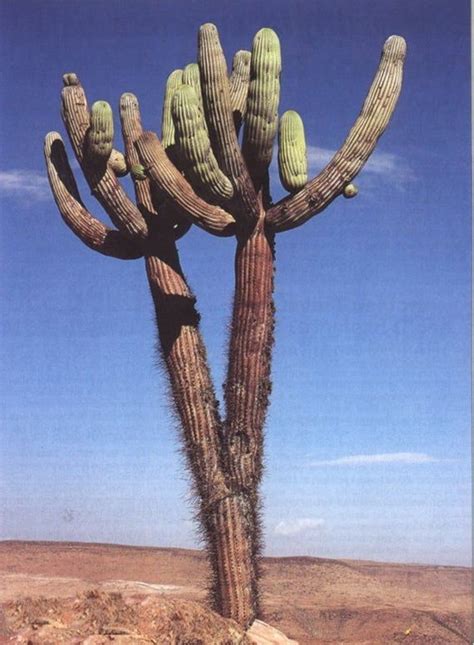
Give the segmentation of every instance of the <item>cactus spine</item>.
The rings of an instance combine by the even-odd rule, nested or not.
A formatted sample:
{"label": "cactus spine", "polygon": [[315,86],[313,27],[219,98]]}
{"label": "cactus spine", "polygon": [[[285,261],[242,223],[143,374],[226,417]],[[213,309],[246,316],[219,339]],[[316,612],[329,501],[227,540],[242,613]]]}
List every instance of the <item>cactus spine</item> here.
{"label": "cactus spine", "polygon": [[[357,190],[351,182],[364,165],[389,122],[400,93],[405,53],[405,40],[394,35],[385,42],[379,67],[361,112],[342,147],[318,176],[306,183],[303,124],[294,111],[283,115],[280,130],[279,173],[291,194],[272,206],[265,193],[277,122],[280,64],[280,47],[274,31],[265,28],[256,35],[251,56],[248,97],[245,101],[248,54],[240,51],[230,81],[216,26],[207,23],[200,28],[198,43],[199,75],[194,64],[170,74],[164,102],[162,144],[154,133],[142,130],[138,101],[131,93],[121,95],[120,114],[125,150],[125,160],[112,148],[113,122],[110,105],[99,101],[89,114],[84,91],[75,73],[65,74],[61,112],[75,154],[91,190],[117,228],[108,228],[88,212],[81,200],[61,138],[55,131],[47,135],[44,150],[49,182],[62,219],[83,243],[99,253],[121,259],[145,258],[147,277],[154,305],[162,355],[183,432],[184,449],[199,501],[199,513],[212,573],[211,599],[216,610],[248,627],[259,613],[259,487],[262,471],[263,429],[271,389],[270,374],[274,316],[272,297],[275,235],[304,223],[340,196],[351,197]],[[235,292],[225,392],[226,416],[221,416],[208,366],[195,299],[181,269],[176,242],[194,224],[215,236],[236,236]],[[125,166],[132,169],[137,205],[128,198],[117,179]],[[236,112],[245,119],[243,150],[239,146],[234,118]]]}
{"label": "cactus spine", "polygon": [[110,105],[104,101],[97,101],[92,106],[91,111],[90,126],[87,137],[88,154],[96,161],[107,161],[112,153],[114,133],[113,114]]}
{"label": "cactus spine", "polygon": [[280,179],[284,188],[290,192],[295,192],[301,189],[307,182],[308,178],[306,146],[304,128],[302,120],[298,113],[290,109],[281,116],[279,127],[279,148],[278,159]]}

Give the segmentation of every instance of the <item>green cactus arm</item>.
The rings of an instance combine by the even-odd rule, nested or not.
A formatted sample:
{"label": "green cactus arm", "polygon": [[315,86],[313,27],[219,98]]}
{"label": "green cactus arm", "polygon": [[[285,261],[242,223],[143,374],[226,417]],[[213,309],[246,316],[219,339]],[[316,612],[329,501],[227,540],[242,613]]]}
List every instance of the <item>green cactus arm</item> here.
{"label": "green cactus arm", "polygon": [[295,192],[299,190],[307,183],[308,177],[308,169],[304,128],[303,121],[297,112],[290,110],[282,115],[279,125],[279,145],[278,160],[280,179],[284,188],[290,192]]}
{"label": "green cactus arm", "polygon": [[145,131],[137,140],[135,144],[141,161],[149,177],[158,190],[162,191],[179,211],[193,223],[211,233],[220,236],[234,235],[235,230],[235,221],[233,217],[220,207],[208,204],[195,193],[187,181],[169,159],[155,133]]}
{"label": "green cactus arm", "polygon": [[199,100],[193,86],[183,85],[175,91],[172,103],[172,111],[176,134],[176,152],[181,164],[181,167],[197,194],[209,201],[218,203],[231,198],[233,194],[233,188],[229,179],[222,173],[212,150],[204,118],[199,105]]}
{"label": "green cactus arm", "polygon": [[342,146],[320,174],[295,195],[284,198],[267,212],[266,221],[277,233],[299,226],[328,206],[335,198],[343,193],[344,189],[360,171],[374,149],[379,138],[387,127],[396,105],[401,89],[406,48],[405,40],[399,36],[391,36],[384,44],[380,64],[365,101],[360,114]]}
{"label": "green cactus arm", "polygon": [[252,48],[250,68],[250,77],[244,126],[242,151],[254,184],[259,189],[265,177],[272,158],[273,144],[277,131],[280,88],[281,59],[280,44],[277,36],[273,30],[264,27],[255,34]]}
{"label": "green cactus arm", "polygon": [[110,157],[113,147],[114,129],[112,107],[105,101],[97,101],[91,106],[90,126],[87,132],[86,143],[87,154],[91,163],[100,162],[106,162]]}
{"label": "green cactus arm", "polygon": [[51,132],[45,137],[44,152],[48,176],[51,189],[62,218],[66,224],[85,245],[101,254],[121,259],[136,259],[143,256],[138,244],[127,238],[119,231],[108,228],[89,213],[82,203],[72,171],[69,164],[63,142],[58,132]]}
{"label": "green cactus arm", "polygon": [[244,222],[250,223],[257,221],[259,214],[258,200],[241,152],[233,120],[226,61],[221,47],[217,30],[213,24],[205,24],[199,29],[198,46],[198,60],[200,71],[203,103],[212,146],[220,167],[226,176],[230,178],[235,188],[236,206],[235,211],[238,218]]}
{"label": "green cactus arm", "polygon": [[199,105],[201,110],[204,115],[204,110],[202,100],[202,93],[200,77],[199,65],[196,63],[190,63],[184,68],[182,80],[184,84],[193,87],[194,90],[198,99]]}
{"label": "green cactus arm", "polygon": [[179,69],[175,69],[168,77],[165,90],[165,95],[163,104],[161,138],[162,144],[165,150],[175,144],[175,131],[172,117],[171,108],[172,99],[175,91],[183,82],[183,70]]}
{"label": "green cactus arm", "polygon": [[[74,76],[73,84],[66,84],[62,91],[62,116],[75,154],[90,188],[92,193],[103,207],[116,227],[132,239],[136,238],[145,239],[147,235],[147,226],[145,220],[137,207],[128,197],[110,168],[98,168],[88,163],[84,151],[86,134],[90,124],[90,120],[85,93],[76,75],[69,74],[68,77]],[[70,78],[63,81],[70,83]]]}
{"label": "green cactus arm", "polygon": [[231,103],[236,131],[238,132],[241,126],[242,120],[245,116],[248,91],[250,76],[250,66],[251,52],[244,50],[239,50],[234,56],[233,60],[232,71],[229,80],[229,86],[231,98]]}

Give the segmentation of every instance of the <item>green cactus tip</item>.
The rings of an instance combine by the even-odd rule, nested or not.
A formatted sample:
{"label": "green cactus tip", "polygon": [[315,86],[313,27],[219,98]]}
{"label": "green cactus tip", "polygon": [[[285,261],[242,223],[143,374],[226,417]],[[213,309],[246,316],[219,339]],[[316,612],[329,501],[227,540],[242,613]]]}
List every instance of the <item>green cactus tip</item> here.
{"label": "green cactus tip", "polygon": [[279,127],[279,149],[278,158],[280,178],[283,186],[290,192],[295,192],[299,190],[307,183],[308,177],[307,159],[305,137],[303,121],[297,112],[293,110],[288,110],[281,116]]}
{"label": "green cactus tip", "polygon": [[91,114],[90,127],[88,133],[88,150],[93,159],[101,161],[109,158],[112,152],[113,146],[114,127],[113,122],[113,114],[110,105],[105,101],[97,101],[92,105]]}
{"label": "green cactus tip", "polygon": [[144,166],[140,164],[133,164],[130,170],[131,175],[135,181],[142,181],[146,179],[147,178]]}

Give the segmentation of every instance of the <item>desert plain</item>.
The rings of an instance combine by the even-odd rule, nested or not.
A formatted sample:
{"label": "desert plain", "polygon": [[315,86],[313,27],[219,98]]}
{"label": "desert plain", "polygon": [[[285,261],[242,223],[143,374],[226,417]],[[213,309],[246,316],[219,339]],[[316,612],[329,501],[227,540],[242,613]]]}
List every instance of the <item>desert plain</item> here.
{"label": "desert plain", "polygon": [[[237,626],[214,615],[206,607],[207,566],[204,553],[193,550],[82,543],[5,541],[0,544],[0,601],[2,609],[0,624],[0,643],[50,644],[61,643],[147,643],[191,645],[252,643]],[[264,557],[262,564],[262,619],[302,645],[330,643],[375,644],[400,643],[472,643],[472,569],[465,567],[385,563],[305,557]]]}

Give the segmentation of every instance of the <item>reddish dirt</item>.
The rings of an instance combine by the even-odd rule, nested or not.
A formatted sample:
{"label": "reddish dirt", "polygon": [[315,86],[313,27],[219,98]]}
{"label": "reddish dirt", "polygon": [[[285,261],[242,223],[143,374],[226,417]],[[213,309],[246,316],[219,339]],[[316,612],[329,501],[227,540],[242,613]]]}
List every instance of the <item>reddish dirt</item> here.
{"label": "reddish dirt", "polygon": [[[0,544],[0,599],[4,612],[0,627],[0,643],[85,643],[91,645],[113,641],[120,643],[199,644],[246,643],[243,633],[230,621],[224,621],[204,608],[208,570],[202,552],[187,550],[74,543],[4,542]],[[263,619],[303,645],[330,643],[384,644],[401,642],[438,644],[472,642],[471,568],[394,564],[299,557],[265,558],[263,562]]]}

